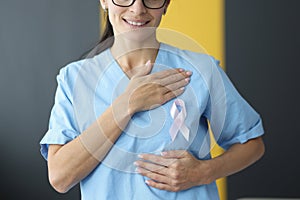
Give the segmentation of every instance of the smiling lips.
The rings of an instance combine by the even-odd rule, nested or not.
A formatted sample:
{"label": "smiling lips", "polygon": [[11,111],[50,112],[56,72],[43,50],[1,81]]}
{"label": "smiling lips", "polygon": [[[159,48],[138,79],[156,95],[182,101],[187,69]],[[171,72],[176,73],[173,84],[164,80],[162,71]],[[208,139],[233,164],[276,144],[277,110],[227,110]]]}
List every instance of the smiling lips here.
{"label": "smiling lips", "polygon": [[142,21],[140,21],[136,22],[138,21],[133,21],[124,19],[125,22],[132,26],[139,27],[141,27],[147,24],[149,21],[140,22]]}

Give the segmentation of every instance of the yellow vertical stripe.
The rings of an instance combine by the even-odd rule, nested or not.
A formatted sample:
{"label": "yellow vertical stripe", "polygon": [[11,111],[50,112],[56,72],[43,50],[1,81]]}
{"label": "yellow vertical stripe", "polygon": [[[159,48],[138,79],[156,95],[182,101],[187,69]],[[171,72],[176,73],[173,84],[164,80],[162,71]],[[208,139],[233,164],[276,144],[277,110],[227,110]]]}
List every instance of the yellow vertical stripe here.
{"label": "yellow vertical stripe", "polygon": [[214,56],[224,64],[224,0],[172,0],[166,14],[163,18],[160,27],[163,28],[167,28],[178,31],[194,39],[201,45],[206,48],[208,53]]}
{"label": "yellow vertical stripe", "polygon": [[[224,49],[225,42],[224,41],[225,34],[224,27],[224,0],[171,0],[171,2],[165,17],[164,16],[160,27],[178,31],[178,33],[170,34],[166,37],[158,35],[160,40],[168,43],[177,44],[179,47],[192,50],[197,50],[191,42],[188,46],[185,39],[176,39],[176,34],[180,33],[192,38],[205,49],[208,54],[213,55],[216,59],[220,60],[223,67],[225,62]],[[224,178],[217,181],[219,191],[221,200],[227,200],[226,185],[226,179]],[[213,149],[212,154],[213,157],[222,153],[222,149],[216,145],[214,140],[212,140]]]}

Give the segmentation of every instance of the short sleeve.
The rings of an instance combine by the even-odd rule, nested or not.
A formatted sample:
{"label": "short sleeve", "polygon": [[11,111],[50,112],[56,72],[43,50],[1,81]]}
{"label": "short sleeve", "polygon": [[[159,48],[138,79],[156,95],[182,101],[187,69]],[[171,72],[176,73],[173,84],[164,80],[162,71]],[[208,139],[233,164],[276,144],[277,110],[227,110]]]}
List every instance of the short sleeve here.
{"label": "short sleeve", "polygon": [[58,84],[55,96],[55,100],[54,105],[51,111],[49,122],[49,126],[48,130],[40,142],[41,148],[41,152],[42,156],[46,159],[48,158],[48,148],[49,144],[65,144],[70,141],[77,137],[79,133],[76,128],[76,124],[75,117],[73,110],[72,101],[72,87],[66,79],[65,72],[66,70],[63,68],[57,77],[57,84]]}
{"label": "short sleeve", "polygon": [[[219,67],[219,61],[213,59],[215,64],[215,71],[210,84],[210,93],[215,95],[214,99],[210,98],[209,104],[205,112],[209,121],[210,121],[212,131],[214,135],[217,142],[222,148],[227,149],[232,145],[236,143],[244,143],[251,139],[256,138],[264,134],[264,128],[263,130],[262,120],[260,116],[239,93],[221,67]],[[213,90],[219,90],[216,92]]]}

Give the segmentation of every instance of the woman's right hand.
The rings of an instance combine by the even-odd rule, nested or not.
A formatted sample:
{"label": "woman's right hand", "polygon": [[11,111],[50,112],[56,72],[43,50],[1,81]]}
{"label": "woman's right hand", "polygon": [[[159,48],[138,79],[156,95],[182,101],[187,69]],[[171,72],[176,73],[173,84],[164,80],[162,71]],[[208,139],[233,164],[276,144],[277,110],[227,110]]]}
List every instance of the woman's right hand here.
{"label": "woman's right hand", "polygon": [[130,114],[133,114],[137,112],[142,111],[153,109],[180,95],[184,92],[185,86],[189,83],[192,72],[181,69],[170,69],[150,74],[153,65],[148,61],[145,65],[141,71],[141,69],[137,72],[132,77],[125,91],[128,101],[128,109]]}

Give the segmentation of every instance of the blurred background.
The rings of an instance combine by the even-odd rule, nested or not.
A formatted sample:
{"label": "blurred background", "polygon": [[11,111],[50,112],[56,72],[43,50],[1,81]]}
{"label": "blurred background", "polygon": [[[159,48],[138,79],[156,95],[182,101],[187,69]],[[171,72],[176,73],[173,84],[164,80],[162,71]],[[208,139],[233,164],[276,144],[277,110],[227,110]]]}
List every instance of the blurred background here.
{"label": "blurred background", "polygon": [[[59,69],[68,63],[78,59],[84,52],[92,47],[98,39],[100,30],[98,0],[0,0],[0,132],[1,136],[0,145],[0,199],[10,200],[25,199],[41,199],[45,200],[62,199],[80,199],[79,186],[75,187],[66,194],[59,194],[50,187],[47,177],[47,166],[39,151],[39,141],[47,130],[49,114],[53,103],[56,84],[55,78]],[[225,50],[224,58],[227,73],[240,92],[263,117],[266,132],[264,139],[266,146],[266,153],[261,160],[246,170],[227,178],[227,196],[229,200],[234,200],[241,197],[300,197],[299,183],[300,179],[299,162],[300,149],[297,144],[300,139],[300,109],[298,104],[300,100],[299,93],[300,89],[299,78],[300,72],[297,58],[300,54],[299,0],[224,0]],[[197,28],[202,28],[200,23]]]}

